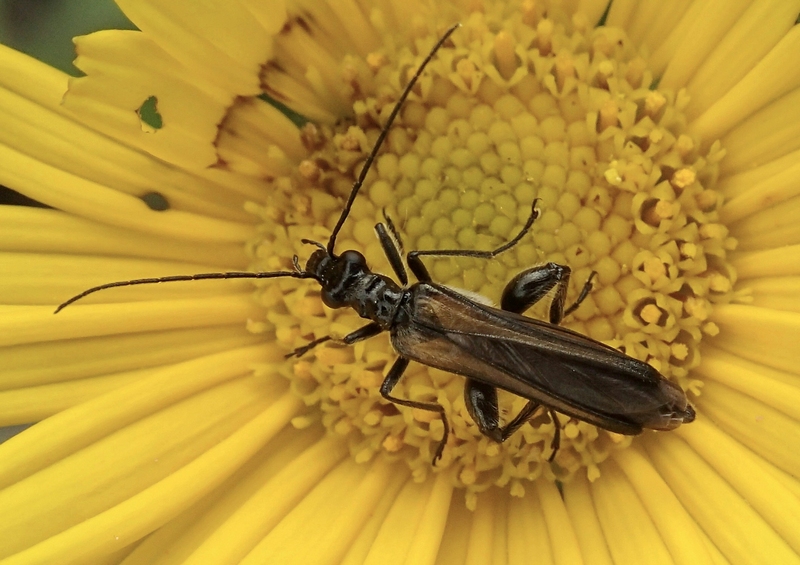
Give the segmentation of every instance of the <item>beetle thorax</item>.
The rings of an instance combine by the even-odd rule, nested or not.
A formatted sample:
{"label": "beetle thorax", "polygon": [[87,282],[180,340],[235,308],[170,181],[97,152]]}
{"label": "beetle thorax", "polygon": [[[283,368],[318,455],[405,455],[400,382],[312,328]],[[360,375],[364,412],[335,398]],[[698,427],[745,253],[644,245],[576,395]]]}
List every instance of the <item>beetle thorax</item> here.
{"label": "beetle thorax", "polygon": [[325,305],[331,308],[351,307],[362,317],[376,322],[386,329],[390,327],[402,299],[406,291],[388,277],[370,272],[363,254],[349,249],[339,256],[333,256],[321,249],[314,252],[307,262],[306,271],[312,274],[322,287],[321,298]]}

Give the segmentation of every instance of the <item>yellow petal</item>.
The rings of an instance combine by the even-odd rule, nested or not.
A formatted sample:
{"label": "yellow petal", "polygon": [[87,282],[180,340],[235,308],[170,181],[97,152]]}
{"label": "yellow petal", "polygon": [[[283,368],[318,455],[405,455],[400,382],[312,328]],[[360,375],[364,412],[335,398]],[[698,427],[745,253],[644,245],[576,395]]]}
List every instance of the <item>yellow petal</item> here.
{"label": "yellow petal", "polygon": [[[710,144],[734,124],[767,102],[776,98],[796,85],[800,75],[793,64],[794,58],[788,54],[796,52],[798,35],[797,30],[792,30],[800,7],[800,3],[781,0],[767,0],[751,4],[706,58],[687,86],[691,96],[686,112],[690,118],[699,115],[715,104],[714,116],[722,123],[717,127],[699,127],[695,130]],[[730,100],[738,107],[735,111],[728,105]],[[726,112],[731,112],[730,117],[724,118]],[[727,99],[721,102],[724,95]]]}
{"label": "yellow petal", "polygon": [[[793,217],[792,210],[786,210],[786,203],[791,207],[797,207],[796,203],[786,201],[797,198],[800,194],[800,188],[796,181],[800,174],[800,163],[795,162],[779,172],[754,184],[747,190],[725,202],[720,212],[720,220],[725,224],[730,226],[741,219],[755,216],[757,221],[758,216],[769,217],[775,224],[786,223],[785,219]],[[732,231],[739,232],[739,228],[731,226]]]}
{"label": "yellow petal", "polygon": [[800,277],[786,277],[774,278],[771,277],[767,278],[748,280],[747,287],[753,294],[753,298],[752,305],[757,307],[800,312]]}
{"label": "yellow petal", "polygon": [[800,391],[797,386],[797,374],[776,370],[759,363],[749,361],[736,354],[728,353],[708,344],[704,347],[701,363],[696,369],[699,375],[725,385],[778,410],[788,416],[800,421]]}
{"label": "yellow petal", "polygon": [[564,501],[580,545],[582,554],[591,557],[590,563],[594,565],[612,565],[612,561],[605,535],[602,529],[591,495],[589,480],[585,476],[576,475],[570,483],[564,486]]}
{"label": "yellow petal", "polygon": [[363,565],[379,532],[383,527],[384,522],[393,507],[398,496],[408,479],[408,476],[402,468],[395,468],[393,472],[392,481],[374,504],[369,519],[362,524],[358,537],[352,542],[347,553],[341,561],[342,565]]}
{"label": "yellow petal", "polygon": [[[140,257],[181,261],[191,258],[198,263],[216,266],[218,270],[235,269],[240,270],[248,263],[241,243],[205,242],[201,245],[189,240],[159,237],[107,225],[68,215],[58,211],[19,206],[0,206],[0,248],[11,251],[44,252],[106,256]],[[63,237],[66,232],[71,237]]]}
{"label": "yellow petal", "polygon": [[767,366],[797,374],[800,367],[800,350],[796,347],[797,337],[800,333],[800,313],[786,312],[735,304],[715,306],[712,319],[720,328],[720,336],[715,344],[728,351],[734,351],[743,358],[762,363]]}
{"label": "yellow petal", "polygon": [[[10,277],[8,281],[0,281],[0,293],[11,297],[5,304],[40,305],[55,305],[88,288],[112,281],[124,281],[144,276],[153,277],[172,275],[179,273],[195,273],[215,271],[215,266],[192,263],[123,258],[36,253],[0,253],[0,270]],[[177,297],[204,296],[252,290],[252,281],[207,281],[212,284],[183,284],[175,283],[158,287],[138,287],[134,293],[125,293],[125,300]],[[117,292],[103,297],[103,301],[113,301],[121,298]]]}
{"label": "yellow petal", "polygon": [[720,139],[727,155],[720,164],[720,172],[725,175],[744,171],[780,158],[800,148],[800,89],[796,89],[774,100],[759,110],[748,116],[729,131]]}
{"label": "yellow petal", "polygon": [[487,495],[478,498],[471,525],[466,540],[467,550],[466,554],[465,565],[473,565],[492,562],[498,541],[503,539],[496,532],[497,525],[495,519],[497,497]]}
{"label": "yellow petal", "polygon": [[[628,448],[615,453],[613,458],[625,475],[658,531],[675,563],[688,565],[714,562],[707,549],[703,534],[692,517],[687,512],[670,488],[643,453],[635,449]],[[624,502],[620,500],[615,504],[614,509],[624,507]],[[605,476],[605,466],[602,472]]]}
{"label": "yellow petal", "polygon": [[793,245],[782,245],[778,247],[743,253],[739,253],[732,258],[732,263],[741,279],[750,279],[764,277],[774,277],[800,275],[800,244]]}
{"label": "yellow petal", "polygon": [[17,187],[19,191],[36,200],[78,216],[117,226],[172,238],[187,239],[197,241],[242,242],[253,235],[253,228],[246,224],[217,219],[179,210],[152,211],[140,199],[50,166],[6,146],[0,146],[0,181],[9,186]]}
{"label": "yellow petal", "polygon": [[764,467],[769,465],[747,448],[738,443],[707,420],[700,418],[691,426],[684,426],[678,429],[678,434],[730,484],[793,549],[796,553],[800,555],[800,531],[797,527],[796,517],[800,515],[800,500],[769,473],[764,471]]}
{"label": "yellow petal", "polygon": [[253,18],[252,12],[238,1],[219,3],[208,2],[199,5],[191,0],[176,0],[166,4],[155,1],[120,0],[120,7],[135,25],[171,56],[185,67],[185,74],[220,85],[227,91],[242,94],[260,94],[258,75],[260,68],[271,56],[273,49],[273,34],[285,23],[278,19],[285,14],[284,1],[275,0],[266,12],[278,21],[267,22],[270,29],[265,29],[261,24],[267,14],[261,8],[262,18]]}
{"label": "yellow petal", "polygon": [[131,371],[179,362],[209,354],[241,347],[263,341],[262,337],[249,332],[238,322],[225,326],[139,333],[128,333],[104,337],[38,342],[6,348],[3,352],[4,366],[2,388],[10,390]]}
{"label": "yellow petal", "polygon": [[[686,86],[694,74],[698,71],[723,38],[729,33],[748,6],[748,1],[731,2],[723,0],[694,3],[684,15],[680,23],[673,33],[681,38],[680,42],[669,55],[664,71],[659,82],[659,87],[676,91]],[[654,21],[654,27],[660,25],[659,20],[663,17],[661,13],[664,5],[654,4],[650,6]],[[654,65],[659,58],[666,58],[666,51],[661,50],[653,57]],[[669,12],[674,11],[674,7],[664,16],[669,17]]]}
{"label": "yellow petal", "polygon": [[765,555],[774,563],[789,564],[800,564],[800,558],[759,514],[728,483],[676,434],[665,433],[649,436],[643,443],[654,466],[686,509],[722,552],[726,558],[735,563],[762,563]]}
{"label": "yellow petal", "polygon": [[[794,197],[767,209],[755,210],[750,216],[730,225],[731,232],[739,241],[743,250],[761,249],[767,247],[779,247],[785,245],[800,243],[800,229],[798,229],[798,223],[792,220],[800,213],[800,197]],[[793,192],[793,189],[781,191],[781,187],[776,187],[778,192]]]}
{"label": "yellow petal", "polygon": [[547,481],[537,481],[535,484],[550,537],[554,560],[557,565],[566,564],[581,564],[583,560],[574,530],[559,492],[555,485]]}
{"label": "yellow petal", "polygon": [[[322,439],[323,430],[315,425],[300,431],[291,426],[286,426],[249,461],[215,490],[194,504],[185,508],[182,513],[137,544],[124,565],[143,565],[181,563],[192,554],[207,551],[210,555],[221,550],[221,554],[243,556],[284,516],[295,500],[306,494],[316,482],[312,480],[305,488],[301,485],[308,482],[305,477],[327,472],[338,460],[334,453],[342,454],[343,446],[337,441],[328,442]],[[251,496],[259,497],[268,483],[273,490],[269,494],[275,497],[276,505],[272,507],[262,501],[260,507],[253,517],[253,524],[243,529],[240,536],[231,538],[231,545],[224,549],[216,547],[218,540],[216,531],[224,529],[229,517],[248,514],[247,503]],[[278,475],[286,473],[290,466],[294,472],[299,472],[297,485],[280,484],[288,488],[275,490]],[[309,471],[320,461],[331,459],[332,463],[319,465],[318,470]],[[306,464],[303,471],[298,468],[300,459]],[[307,462],[312,454],[320,457]],[[208,545],[200,549],[208,541]]]}
{"label": "yellow petal", "polygon": [[153,373],[148,377],[60,413],[32,427],[23,435],[19,435],[0,445],[0,486],[12,484],[35,472],[129,424],[168,405],[239,375],[252,363],[271,360],[267,348],[256,346],[230,351],[176,364]]}
{"label": "yellow petal", "polygon": [[[526,493],[525,498],[511,497],[508,503],[508,543],[509,565],[520,565],[535,562],[542,565],[549,565],[553,563],[551,543],[544,517],[538,504],[536,495],[532,492]],[[458,541],[458,529],[453,532],[454,537]],[[581,552],[585,554],[585,548],[581,547]],[[579,535],[578,529],[576,525],[576,534]]]}
{"label": "yellow petal", "polygon": [[211,491],[245,462],[279,430],[284,426],[301,404],[293,395],[285,395],[282,399],[250,420],[237,430],[184,466],[156,483],[105,511],[81,522],[61,533],[53,536],[6,560],[12,564],[50,564],[64,554],[86,559],[101,555],[138,539],[162,525],[174,516],[187,505]]}
{"label": "yellow petal", "polygon": [[[408,558],[414,556],[421,558],[420,563],[434,563],[441,541],[441,534],[444,528],[442,517],[449,505],[452,489],[446,473],[442,473],[437,479],[423,483],[408,482],[396,498],[392,507],[383,522],[364,561],[364,564],[387,565],[412,562]],[[423,536],[417,541],[417,536]]]}
{"label": "yellow petal", "polygon": [[664,542],[642,502],[619,468],[610,461],[602,466],[602,480],[595,481],[591,486],[592,496],[599,520],[609,546],[610,553],[616,563],[629,563],[636,562],[646,555],[648,563],[659,564],[667,564],[673,562]]}
{"label": "yellow petal", "polygon": [[75,305],[54,316],[52,306],[0,306],[0,345],[13,345],[60,339],[68,339],[135,332],[206,326],[230,325],[250,318],[258,319],[261,313],[248,294],[221,295],[211,300],[204,298],[113,304],[101,304]]}
{"label": "yellow petal", "polygon": [[235,349],[260,342],[262,338],[247,331],[239,324],[229,326],[161,332],[39,343],[5,348],[3,354],[4,370],[2,387],[7,390],[0,391],[0,426],[36,422],[82,402],[146,377],[160,365],[175,363],[225,350]]}
{"label": "yellow petal", "polygon": [[[398,477],[391,472],[392,466],[384,461],[369,466],[359,465],[347,458],[321,480],[277,525],[241,562],[245,564],[263,563],[267,561],[294,562],[339,563],[350,543],[360,532],[360,527],[385,492],[394,490],[389,485],[396,485]],[[327,539],[318,543],[308,543],[307,533],[313,530]]]}
{"label": "yellow petal", "polygon": [[[387,494],[382,488],[397,481],[382,467],[372,469],[361,483],[356,485],[350,492],[350,499],[338,509],[341,513],[327,513],[320,505],[319,495],[313,493],[320,483],[326,481],[325,475],[347,455],[346,443],[328,438],[318,441],[289,462],[272,477],[258,486],[233,513],[228,513],[224,504],[219,510],[222,515],[216,518],[217,526],[212,534],[203,529],[196,532],[198,546],[183,563],[199,565],[212,562],[257,562],[264,554],[276,556],[289,549],[296,551],[292,558],[302,559],[302,546],[310,553],[323,552],[322,557],[339,564],[339,557],[348,546],[348,533],[358,528],[364,519],[364,514],[372,511],[376,498]],[[305,522],[305,527],[297,525],[297,520],[309,518],[299,507],[312,509],[312,501],[318,505],[316,518],[326,523],[313,545],[285,539],[292,529],[302,532],[314,527],[313,522]],[[287,543],[286,549],[276,549],[274,543]],[[281,457],[276,447],[274,456]],[[232,495],[231,504],[237,500]]]}
{"label": "yellow petal", "polygon": [[771,463],[786,472],[792,473],[800,467],[800,453],[793,449],[786,449],[786,445],[798,445],[800,441],[800,427],[797,420],[787,416],[775,409],[714,381],[709,381],[704,384],[703,394],[696,402],[699,413],[704,413],[724,431]]}
{"label": "yellow petal", "polygon": [[428,564],[433,565],[440,547],[444,530],[447,522],[447,518],[453,492],[453,488],[447,473],[440,473],[436,476],[428,503],[420,520],[418,529],[413,542],[407,554],[407,559],[409,563]]}

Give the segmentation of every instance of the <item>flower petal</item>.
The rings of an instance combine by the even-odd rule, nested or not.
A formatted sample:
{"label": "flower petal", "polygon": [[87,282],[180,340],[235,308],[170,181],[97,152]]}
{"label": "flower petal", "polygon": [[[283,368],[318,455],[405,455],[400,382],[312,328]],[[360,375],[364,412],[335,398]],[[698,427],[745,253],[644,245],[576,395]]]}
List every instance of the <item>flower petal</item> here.
{"label": "flower petal", "polygon": [[[0,249],[18,252],[38,252],[74,255],[138,257],[183,261],[189,256],[197,263],[212,265],[217,269],[242,269],[248,262],[241,243],[208,242],[198,245],[196,241],[161,237],[107,225],[65,214],[59,211],[19,206],[0,206]],[[65,232],[71,236],[64,237]]]}
{"label": "flower petal", "polygon": [[[14,527],[23,527],[13,538],[15,547],[23,547],[31,536],[21,531],[35,532],[34,536],[51,535],[39,543],[7,559],[7,563],[52,563],[63,553],[85,559],[105,554],[140,538],[167,522],[188,504],[211,491],[235,471],[288,422],[302,403],[291,394],[286,394],[271,406],[255,414],[234,402],[228,405],[236,413],[241,425],[240,429],[230,429],[230,423],[212,430],[190,422],[183,428],[206,434],[203,449],[194,454],[191,443],[180,449],[162,453],[163,465],[152,466],[152,458],[144,454],[154,449],[146,443],[151,435],[130,431],[144,443],[132,443],[128,450],[103,445],[110,441],[129,439],[124,431],[114,434],[105,440],[35,475],[32,479],[41,481],[41,489],[19,482],[21,489],[7,488],[3,493],[9,501],[15,493],[36,492],[42,501],[38,504],[26,503],[26,513],[15,509]],[[117,475],[130,473],[129,464],[143,463],[150,459],[151,473],[135,473],[138,481],[157,477],[156,482],[142,490],[141,486],[129,481],[128,493],[121,488],[124,484]],[[47,508],[76,523],[69,527],[63,519],[48,521],[51,532],[25,525],[24,519],[48,512]],[[239,388],[237,380],[204,394],[198,395],[197,400],[207,397],[220,407],[220,401],[231,400],[225,392]],[[76,484],[92,490],[94,497],[83,495],[81,507],[69,506],[70,512],[58,506],[73,499]],[[86,485],[84,480],[73,482],[76,477],[85,479],[85,468],[97,468],[98,463],[105,468],[99,475],[104,481]],[[162,473],[181,460],[175,456],[192,458],[165,477]],[[158,415],[141,422],[169,429]],[[179,411],[184,417],[190,413],[202,415],[193,409]],[[103,493],[102,484],[113,484],[114,488]],[[252,386],[242,398],[253,399]],[[69,528],[60,533],[51,530],[65,525]],[[80,470],[76,474],[70,471],[70,462]],[[118,452],[123,459],[107,456]],[[109,502],[113,503],[106,511],[101,508]],[[102,452],[106,455],[95,460]]]}
{"label": "flower petal", "polygon": [[782,245],[778,247],[738,254],[732,259],[732,263],[741,279],[751,279],[763,277],[774,277],[800,275],[800,245]]}
{"label": "flower petal", "polygon": [[589,480],[581,475],[576,475],[570,483],[564,486],[564,501],[581,548],[581,553],[586,556],[591,556],[591,564],[596,565],[612,565],[613,563],[606,538],[604,534],[592,499]]}
{"label": "flower petal", "polygon": [[[688,83],[725,36],[729,33],[750,3],[746,1],[717,1],[692,3],[672,32],[669,41],[655,52],[651,60],[655,68],[659,69],[666,64],[659,83],[659,87],[677,91]],[[662,17],[669,17],[679,7],[684,7],[683,2],[668,9],[666,14],[662,14],[664,6],[656,4],[648,5],[653,21],[651,26],[643,26],[643,33],[649,34],[651,27],[663,28],[664,24],[660,22]],[[676,43],[674,50],[664,49],[671,43]],[[651,46],[653,39],[648,38],[648,42]]]}
{"label": "flower petal", "polygon": [[121,304],[75,305],[54,316],[53,308],[46,306],[0,306],[0,345],[13,345],[63,339],[72,339],[93,336],[204,326],[230,325],[250,318],[258,319],[262,313],[247,293],[217,296],[213,301],[204,298],[125,303]]}
{"label": "flower petal", "polygon": [[[446,473],[440,473],[436,479],[421,484],[408,482],[395,500],[394,504],[384,520],[364,561],[365,564],[388,565],[395,563],[435,563],[445,522],[442,518],[446,517],[453,488]],[[421,561],[412,561],[413,557],[421,558]]]}
{"label": "flower petal", "polygon": [[[759,182],[753,184],[750,188],[731,199],[726,201],[720,212],[720,220],[738,234],[741,229],[735,223],[745,218],[750,218],[756,223],[760,217],[769,217],[773,224],[788,223],[788,219],[796,216],[793,209],[799,205],[791,200],[797,200],[800,195],[797,179],[800,175],[800,163],[795,161],[790,165],[770,176],[761,178]],[[741,231],[747,232],[747,227],[743,227]],[[798,158],[798,154],[793,157]]]}
{"label": "flower petal", "polygon": [[547,526],[534,493],[526,494],[525,498],[511,497],[508,503],[508,543],[509,565],[521,565],[535,562],[542,565],[548,565],[553,563],[553,552]]}
{"label": "flower petal", "polygon": [[[687,115],[691,118],[699,115],[715,105],[720,107],[713,112],[717,119],[732,125],[759,107],[765,102],[774,99],[787,91],[786,86],[797,83],[800,73],[787,73],[786,69],[795,69],[794,58],[789,55],[797,50],[798,31],[793,29],[800,7],[800,1],[768,0],[750,4],[724,37],[719,41],[689,82],[686,89],[692,94],[686,109]],[[731,126],[718,128],[705,126],[696,130],[710,144]],[[723,117],[732,108],[722,109],[731,102],[752,110],[733,111],[726,121]],[[765,77],[771,77],[771,82],[763,83]]]}
{"label": "flower petal", "polygon": [[721,141],[727,154],[720,164],[720,173],[726,175],[744,171],[780,158],[800,149],[800,89],[795,89],[776,99],[756,112],[748,116],[725,134]]}
{"label": "flower petal", "polygon": [[762,563],[766,554],[776,563],[795,564],[800,563],[800,558],[742,496],[733,488],[688,445],[675,434],[660,434],[647,437],[643,443],[653,464],[684,506],[731,563]]}
{"label": "flower petal", "polygon": [[262,345],[229,351],[173,365],[158,371],[129,385],[60,413],[40,423],[0,445],[0,487],[16,483],[36,471],[47,467],[60,459],[85,447],[145,416],[241,374],[250,363],[280,358]]}
{"label": "flower petal", "polygon": [[711,345],[704,347],[701,363],[696,369],[699,374],[706,378],[736,390],[777,410],[790,417],[800,421],[800,391],[797,386],[797,375],[773,369],[762,364],[749,361],[736,354],[726,352]]}
{"label": "flower petal", "polygon": [[[11,297],[5,304],[50,305],[57,304],[88,288],[111,281],[131,280],[142,276],[153,277],[173,275],[177,273],[194,273],[216,271],[219,267],[194,263],[109,257],[35,253],[0,253],[0,268],[9,278],[8,282],[0,281],[0,292]],[[124,293],[126,301],[137,295],[144,299],[151,298],[186,297],[194,295],[205,296],[252,290],[252,281],[208,281],[213,284],[173,284],[154,291],[153,287],[139,288],[132,294]],[[103,301],[113,301],[121,295],[116,292],[103,296]]]}
{"label": "flower petal", "polygon": [[800,453],[793,449],[787,449],[786,445],[800,445],[800,427],[797,420],[787,416],[775,409],[714,381],[709,381],[704,384],[703,394],[696,402],[699,413],[707,414],[721,429],[777,467],[788,473],[794,473],[800,466]]}
{"label": "flower petal", "polygon": [[[646,456],[636,449],[626,449],[615,453],[613,458],[625,475],[648,513],[676,564],[692,565],[705,562],[713,563],[713,559],[707,550],[705,536]],[[621,502],[614,507],[619,508],[624,505]],[[603,474],[607,473],[603,467]]]}
{"label": "flower petal", "polygon": [[[241,562],[243,565],[276,561],[281,563],[292,562],[339,563],[351,542],[358,537],[361,525],[368,519],[371,512],[384,496],[394,499],[400,485],[406,482],[408,474],[400,475],[391,472],[391,464],[379,461],[369,466],[360,465],[349,459],[345,459],[316,485]],[[309,531],[317,532],[329,541],[310,544],[308,540]],[[415,502],[420,500],[415,496],[409,496]],[[344,510],[340,521],[339,510]],[[402,494],[398,500],[405,500]],[[424,489],[425,485],[415,485]],[[333,537],[327,537],[329,532]]]}
{"label": "flower petal", "polygon": [[578,564],[583,562],[576,535],[571,523],[559,491],[553,483],[539,480],[535,484],[549,534],[554,558],[554,564]]}
{"label": "flower petal", "polygon": [[172,238],[206,241],[243,242],[254,233],[251,225],[213,218],[179,210],[155,211],[149,209],[141,200],[84,178],[53,167],[6,146],[0,146],[0,182],[14,187],[30,198],[81,217],[93,219],[98,222]]}
{"label": "flower petal", "polygon": [[595,481],[591,486],[592,496],[599,520],[609,546],[610,553],[616,563],[630,563],[635,562],[646,554],[648,563],[659,564],[673,563],[671,557],[653,521],[634,490],[619,468],[610,461],[602,465],[602,480]]}
{"label": "flower petal", "polygon": [[710,421],[700,418],[694,426],[678,428],[677,433],[730,484],[796,552],[800,555],[800,531],[797,527],[796,517],[800,515],[800,499],[790,490],[786,488],[768,472],[763,469],[769,464],[714,426]]}
{"label": "flower petal", "polygon": [[800,277],[782,277],[778,278],[768,277],[769,278],[753,279],[748,281],[747,289],[753,293],[753,298],[752,305],[757,307],[800,312]]}
{"label": "flower petal", "polygon": [[[369,471],[361,482],[342,494],[350,498],[338,508],[335,515],[324,510],[332,502],[316,492],[333,467],[347,465],[340,460],[347,455],[346,443],[331,439],[321,439],[290,461],[271,478],[258,486],[232,514],[219,517],[215,532],[199,531],[198,546],[183,563],[187,565],[214,562],[258,562],[265,554],[276,557],[284,551],[294,551],[293,559],[301,559],[302,547],[308,550],[311,561],[319,563],[320,552],[332,563],[338,563],[343,552],[347,550],[352,534],[374,508],[375,500],[386,493],[387,483],[394,484],[396,478],[379,465]],[[320,533],[313,544],[305,544],[284,538],[308,532],[309,528]],[[325,528],[317,530],[313,525],[314,519],[325,522]],[[297,527],[298,519],[311,519],[302,527]]]}
{"label": "flower petal", "polygon": [[734,352],[744,358],[761,363],[767,366],[795,374],[800,374],[800,349],[796,348],[797,338],[800,333],[800,313],[787,312],[736,304],[716,305],[711,319],[720,326],[720,338],[713,343],[727,351]]}
{"label": "flower petal", "polygon": [[[236,0],[222,3],[206,2],[199,4],[191,0],[174,0],[166,4],[157,1],[139,0],[120,0],[119,5],[129,19],[161,48],[187,68],[184,75],[196,77],[221,86],[227,91],[242,94],[260,94],[258,74],[260,68],[271,56],[273,49],[273,34],[283,26],[286,8],[282,0],[273,0],[269,8],[259,10],[260,17],[253,19],[253,12]],[[262,22],[268,23],[267,30],[262,26]]]}
{"label": "flower petal", "polygon": [[159,366],[176,363],[222,351],[235,349],[262,342],[261,337],[248,331],[239,324],[227,326],[135,334],[28,344],[6,348],[3,353],[4,366],[2,388],[0,392],[0,426],[39,421],[82,402],[146,377]]}
{"label": "flower petal", "polygon": [[[342,442],[322,440],[321,436],[323,431],[318,425],[299,430],[287,425],[247,463],[213,492],[187,508],[179,515],[139,543],[125,560],[124,565],[163,565],[183,562],[191,556],[207,554],[211,563],[216,555],[243,556],[284,516],[290,507],[316,484],[313,477],[330,469],[343,455]],[[243,527],[238,536],[234,534],[226,548],[219,547],[219,533],[231,533],[226,529],[229,519]],[[299,475],[296,484],[285,483],[287,467]],[[264,503],[262,491],[269,485],[269,495],[275,499],[275,505]],[[250,514],[249,502],[252,496],[261,503],[254,514]],[[253,521],[245,527],[241,522],[241,515],[252,517]],[[330,459],[331,464],[315,467],[315,463]],[[302,470],[298,467],[301,462],[306,464]],[[275,489],[277,483],[284,488]]]}

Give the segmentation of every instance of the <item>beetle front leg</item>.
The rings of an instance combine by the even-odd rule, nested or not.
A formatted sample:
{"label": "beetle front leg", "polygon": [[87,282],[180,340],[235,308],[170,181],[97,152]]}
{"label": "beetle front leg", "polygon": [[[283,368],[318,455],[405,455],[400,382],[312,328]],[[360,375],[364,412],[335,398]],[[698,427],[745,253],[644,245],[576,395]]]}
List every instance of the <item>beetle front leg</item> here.
{"label": "beetle front leg", "polygon": [[[346,335],[340,341],[346,345],[351,345],[357,342],[374,336],[384,331],[380,325],[374,322],[372,322]],[[311,341],[304,346],[297,348],[292,352],[286,355],[285,358],[300,357],[318,345],[334,339],[329,335]]]}
{"label": "beetle front leg", "polygon": [[386,226],[382,223],[376,224],[375,230],[386,257],[399,280],[401,285],[405,287],[408,283],[408,278],[402,260],[402,243],[395,227],[390,218],[384,213],[384,217],[386,221]]}
{"label": "beetle front leg", "polygon": [[432,461],[434,465],[441,457],[449,435],[449,424],[443,407],[436,403],[428,403],[402,399],[395,397],[390,394],[393,389],[402,376],[409,363],[409,359],[400,356],[393,365],[383,382],[380,388],[380,392],[383,397],[390,402],[404,406],[438,413],[441,418],[444,430],[442,439],[438,446]]}
{"label": "beetle front leg", "polygon": [[538,198],[533,201],[531,208],[531,212],[525,224],[515,237],[509,241],[495,249],[490,251],[468,250],[418,250],[409,252],[406,258],[409,267],[420,282],[430,282],[431,278],[427,269],[421,259],[422,256],[443,257],[469,257],[476,258],[491,259],[515,246],[525,235],[530,230],[538,216],[536,205],[539,200]]}

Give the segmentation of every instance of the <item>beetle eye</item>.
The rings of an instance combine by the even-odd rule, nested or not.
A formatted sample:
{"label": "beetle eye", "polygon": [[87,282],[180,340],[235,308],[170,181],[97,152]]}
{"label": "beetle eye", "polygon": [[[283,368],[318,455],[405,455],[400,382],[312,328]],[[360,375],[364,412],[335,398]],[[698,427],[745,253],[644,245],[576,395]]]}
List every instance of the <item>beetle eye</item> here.
{"label": "beetle eye", "polygon": [[366,261],[365,257],[359,252],[354,250],[347,250],[342,254],[340,258],[344,261],[348,263],[355,263],[361,265],[365,265]]}

